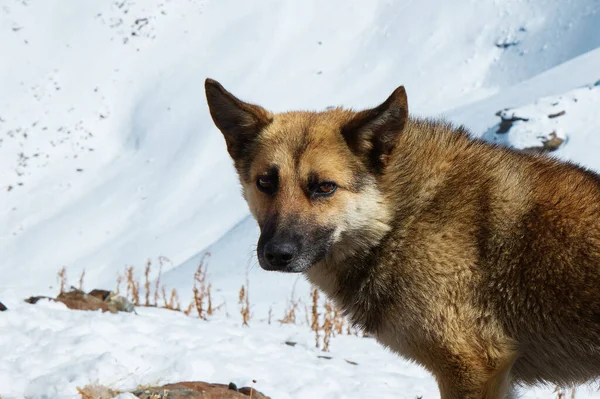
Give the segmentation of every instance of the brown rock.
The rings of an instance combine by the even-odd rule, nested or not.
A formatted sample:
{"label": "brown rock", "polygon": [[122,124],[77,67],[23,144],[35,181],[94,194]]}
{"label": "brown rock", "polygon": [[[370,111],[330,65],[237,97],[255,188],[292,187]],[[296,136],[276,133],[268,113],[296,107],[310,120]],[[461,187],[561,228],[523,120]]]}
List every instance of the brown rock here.
{"label": "brown rock", "polygon": [[36,304],[39,300],[43,299],[47,299],[53,301],[54,299],[49,297],[43,296],[33,296],[23,300],[26,302],[32,304]]}
{"label": "brown rock", "polygon": [[554,118],[565,115],[566,113],[566,111],[562,110],[564,111],[562,111],[556,113],[550,114],[549,113],[548,118]]}
{"label": "brown rock", "polygon": [[251,388],[245,387],[238,390],[230,388],[236,385],[213,384],[202,382],[179,382],[181,383],[169,384],[159,387],[144,388],[131,393],[141,399],[250,399],[270,399],[270,398]]}
{"label": "brown rock", "polygon": [[103,301],[107,301],[105,300],[111,295],[111,291],[98,289],[94,289],[87,294],[94,297],[95,297]]}
{"label": "brown rock", "polygon": [[0,302],[0,311],[6,311],[7,309],[7,307],[3,304]]}
{"label": "brown rock", "polygon": [[85,294],[84,292],[78,290],[74,290],[69,292],[59,294],[55,301],[64,303],[68,308],[78,310],[101,310],[104,312],[109,311],[108,305],[103,301],[93,296]]}
{"label": "brown rock", "polygon": [[551,152],[556,150],[564,143],[564,139],[557,136],[556,132],[551,132],[547,138],[542,138],[542,145],[538,147],[531,147],[523,149],[524,152],[536,153],[540,153]]}

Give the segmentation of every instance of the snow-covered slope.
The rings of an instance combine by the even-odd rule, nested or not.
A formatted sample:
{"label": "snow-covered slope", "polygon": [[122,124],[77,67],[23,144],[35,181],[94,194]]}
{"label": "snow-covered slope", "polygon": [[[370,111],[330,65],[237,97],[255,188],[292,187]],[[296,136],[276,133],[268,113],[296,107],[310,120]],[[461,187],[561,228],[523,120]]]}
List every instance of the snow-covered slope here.
{"label": "snow-covered slope", "polygon": [[74,0],[37,2],[2,0],[0,10],[0,49],[6,62],[0,63],[0,203],[0,256],[9,272],[3,274],[2,286],[48,287],[59,267],[66,266],[76,274],[85,269],[88,277],[100,285],[111,284],[125,264],[142,264],[147,257],[168,256],[176,265],[212,243],[247,216],[222,139],[208,117],[201,83],[207,75],[219,79],[238,95],[277,110],[292,108],[322,108],[335,103],[358,107],[379,103],[399,83],[407,86],[412,111],[432,116],[491,94],[599,46],[598,0],[563,1],[399,1],[267,1],[254,4],[232,0],[83,2]]}
{"label": "snow-covered slope", "polygon": [[[411,112],[428,116],[444,116],[471,129],[475,135],[510,143],[523,143],[522,134],[547,134],[550,127],[565,133],[567,140],[555,154],[600,170],[600,119],[598,86],[593,86],[600,78],[600,0],[517,0],[397,1],[337,0],[326,2],[307,0],[244,2],[239,0],[47,1],[0,0],[0,219],[0,299],[10,306],[10,317],[0,313],[0,331],[4,334],[0,372],[0,396],[56,396],[66,386],[70,395],[76,385],[95,377],[103,383],[118,383],[124,371],[132,374],[121,384],[151,383],[158,374],[169,380],[184,378],[268,382],[257,387],[276,397],[353,397],[364,395],[356,381],[381,388],[380,398],[404,391],[409,396],[437,397],[433,380],[377,346],[350,336],[334,339],[334,355],[352,360],[360,355],[359,366],[337,364],[325,382],[315,352],[300,345],[301,353],[280,355],[281,342],[290,334],[306,334],[307,327],[266,327],[262,321],[270,308],[278,318],[294,286],[296,297],[307,297],[308,285],[298,277],[263,272],[256,264],[254,250],[258,229],[248,213],[222,139],[208,116],[203,90],[204,78],[215,78],[240,97],[278,111],[295,108],[318,109],[333,105],[368,107],[382,101],[400,83],[407,87]],[[231,307],[207,323],[151,311],[142,318],[94,314],[70,315],[51,306],[35,310],[19,302],[26,295],[56,293],[56,272],[65,265],[72,279],[86,270],[86,288],[113,288],[116,274],[132,263],[141,271],[146,258],[169,257],[160,280],[169,288],[177,288],[185,304],[190,297],[193,273],[206,252],[211,253],[207,270],[215,301]],[[256,324],[243,330],[225,315],[236,313],[237,294],[247,275]],[[169,346],[163,354],[151,353],[164,342],[161,337],[143,335],[145,329],[160,318],[177,330],[170,339],[190,342],[184,349]],[[531,119],[525,125],[517,121],[507,136],[496,135],[499,119],[495,112],[508,108]],[[289,382],[297,373],[270,378],[286,355],[308,374],[297,382],[311,387],[311,392]],[[78,326],[97,323],[109,332],[88,345],[90,331]],[[198,365],[193,356],[212,356],[219,351],[239,351],[230,356]],[[140,343],[134,352],[115,341],[121,333]],[[48,361],[57,351],[83,352],[82,357]],[[199,333],[224,345],[209,349],[193,336]],[[549,390],[528,390],[525,398],[549,397]],[[131,352],[147,360],[154,368],[140,367]],[[182,357],[181,363],[162,362],[172,354]],[[558,105],[566,114],[547,120]],[[576,398],[600,397],[599,393],[580,394]],[[264,355],[258,362],[251,359],[252,352]]]}

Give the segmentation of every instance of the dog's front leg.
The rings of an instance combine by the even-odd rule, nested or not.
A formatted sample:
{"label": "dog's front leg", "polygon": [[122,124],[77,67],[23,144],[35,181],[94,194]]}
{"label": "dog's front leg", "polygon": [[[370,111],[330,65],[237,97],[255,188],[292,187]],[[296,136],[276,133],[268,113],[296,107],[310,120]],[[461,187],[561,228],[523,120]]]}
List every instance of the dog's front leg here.
{"label": "dog's front leg", "polygon": [[487,356],[471,354],[457,355],[445,358],[446,364],[435,373],[441,393],[441,399],[510,399],[511,383],[510,372],[516,356],[511,352],[503,354],[498,354],[497,358],[492,360]]}

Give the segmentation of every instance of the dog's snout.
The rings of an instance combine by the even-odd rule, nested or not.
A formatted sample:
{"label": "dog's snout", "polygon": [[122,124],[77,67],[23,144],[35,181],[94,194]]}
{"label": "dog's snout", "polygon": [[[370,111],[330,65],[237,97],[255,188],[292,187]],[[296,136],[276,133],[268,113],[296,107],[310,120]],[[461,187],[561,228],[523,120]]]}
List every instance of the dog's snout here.
{"label": "dog's snout", "polygon": [[285,240],[287,241],[271,241],[266,244],[264,248],[264,258],[273,269],[280,269],[289,265],[297,255],[298,251],[298,246],[294,242]]}

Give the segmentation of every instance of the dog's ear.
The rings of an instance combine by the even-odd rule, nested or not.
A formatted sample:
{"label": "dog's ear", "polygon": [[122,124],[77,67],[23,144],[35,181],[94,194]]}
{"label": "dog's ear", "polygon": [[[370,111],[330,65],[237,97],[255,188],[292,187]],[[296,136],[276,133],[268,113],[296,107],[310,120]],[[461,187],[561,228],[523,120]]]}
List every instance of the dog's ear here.
{"label": "dog's ear", "polygon": [[206,79],[205,84],[205,90],[208,104],[211,116],[215,124],[225,137],[228,151],[231,157],[235,160],[241,159],[248,150],[250,145],[263,128],[267,126],[272,120],[272,115],[262,107],[244,102],[240,100],[227,91],[221,84],[214,80],[210,79]]}
{"label": "dog's ear", "polygon": [[408,108],[406,92],[402,85],[391,94],[385,102],[375,108],[358,112],[342,129],[342,133],[347,143],[353,152],[362,158],[367,165],[376,171],[382,171],[386,165],[388,158],[396,143],[398,136],[404,128],[408,117]]}

